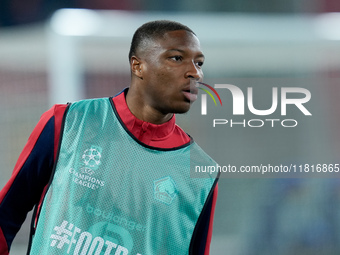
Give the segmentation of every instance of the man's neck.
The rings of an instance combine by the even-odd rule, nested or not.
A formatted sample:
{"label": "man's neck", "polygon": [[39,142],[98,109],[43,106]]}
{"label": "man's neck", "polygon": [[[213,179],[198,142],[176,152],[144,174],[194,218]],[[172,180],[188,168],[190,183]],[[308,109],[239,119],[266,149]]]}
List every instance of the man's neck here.
{"label": "man's neck", "polygon": [[162,124],[168,121],[172,118],[173,114],[173,113],[164,114],[151,107],[141,100],[141,97],[137,94],[130,90],[129,90],[126,96],[126,102],[129,109],[134,116],[140,120],[154,124]]}

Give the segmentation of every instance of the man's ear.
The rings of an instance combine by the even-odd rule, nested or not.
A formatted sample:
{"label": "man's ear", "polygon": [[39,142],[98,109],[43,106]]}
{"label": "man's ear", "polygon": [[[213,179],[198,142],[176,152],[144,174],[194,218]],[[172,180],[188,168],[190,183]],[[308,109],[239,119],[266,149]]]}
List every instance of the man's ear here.
{"label": "man's ear", "polygon": [[132,56],[131,59],[130,64],[131,72],[138,77],[138,78],[143,79],[142,64],[141,60],[135,56]]}

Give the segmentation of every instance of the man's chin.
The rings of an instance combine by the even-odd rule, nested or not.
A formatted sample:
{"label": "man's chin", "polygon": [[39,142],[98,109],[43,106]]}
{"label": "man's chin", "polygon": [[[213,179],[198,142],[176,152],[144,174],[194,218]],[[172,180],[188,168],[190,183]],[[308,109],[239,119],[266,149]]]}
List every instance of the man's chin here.
{"label": "man's chin", "polygon": [[177,114],[182,114],[186,113],[190,110],[191,104],[192,103],[187,103],[185,106],[181,107],[178,108],[174,110],[174,113]]}

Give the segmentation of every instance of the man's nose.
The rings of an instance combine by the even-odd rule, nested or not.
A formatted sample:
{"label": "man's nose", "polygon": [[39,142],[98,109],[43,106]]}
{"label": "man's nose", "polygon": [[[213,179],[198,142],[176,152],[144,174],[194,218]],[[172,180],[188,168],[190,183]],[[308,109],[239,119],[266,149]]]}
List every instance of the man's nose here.
{"label": "man's nose", "polygon": [[200,80],[203,78],[203,73],[201,69],[199,68],[195,62],[192,62],[190,63],[188,68],[189,68],[186,74],[186,78],[189,78],[194,79],[199,81]]}

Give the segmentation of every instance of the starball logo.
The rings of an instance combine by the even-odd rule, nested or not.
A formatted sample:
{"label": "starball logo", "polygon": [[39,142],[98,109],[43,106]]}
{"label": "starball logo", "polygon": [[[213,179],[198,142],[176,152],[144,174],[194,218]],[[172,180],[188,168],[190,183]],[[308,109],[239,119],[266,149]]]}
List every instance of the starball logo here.
{"label": "starball logo", "polygon": [[[231,93],[232,97],[232,110],[233,116],[240,116],[245,115],[245,102],[246,100],[249,112],[258,116],[266,116],[266,118],[246,119],[237,120],[233,119],[227,119],[223,118],[213,119],[213,127],[221,125],[227,125],[231,127],[262,127],[268,125],[272,127],[279,125],[283,127],[296,127],[299,122],[295,119],[284,119],[270,118],[270,115],[276,112],[280,104],[280,116],[287,116],[287,105],[291,105],[298,108],[304,116],[311,116],[310,111],[306,108],[304,104],[311,100],[311,92],[305,88],[295,87],[284,87],[280,88],[280,99],[278,95],[278,87],[272,87],[272,97],[271,101],[272,103],[269,109],[256,109],[253,102],[253,88],[248,86],[246,96],[240,88],[235,85],[229,84],[215,84],[214,87],[207,84],[198,82],[198,84],[209,88],[219,100],[221,107],[222,103],[221,95],[226,92]],[[201,94],[201,115],[207,115],[208,111],[207,103],[207,93],[212,99],[217,107],[217,104],[213,94],[208,89],[201,87],[197,87],[205,93]],[[223,107],[230,107],[230,104],[226,105],[225,101]],[[215,91],[219,88],[219,92]]]}

